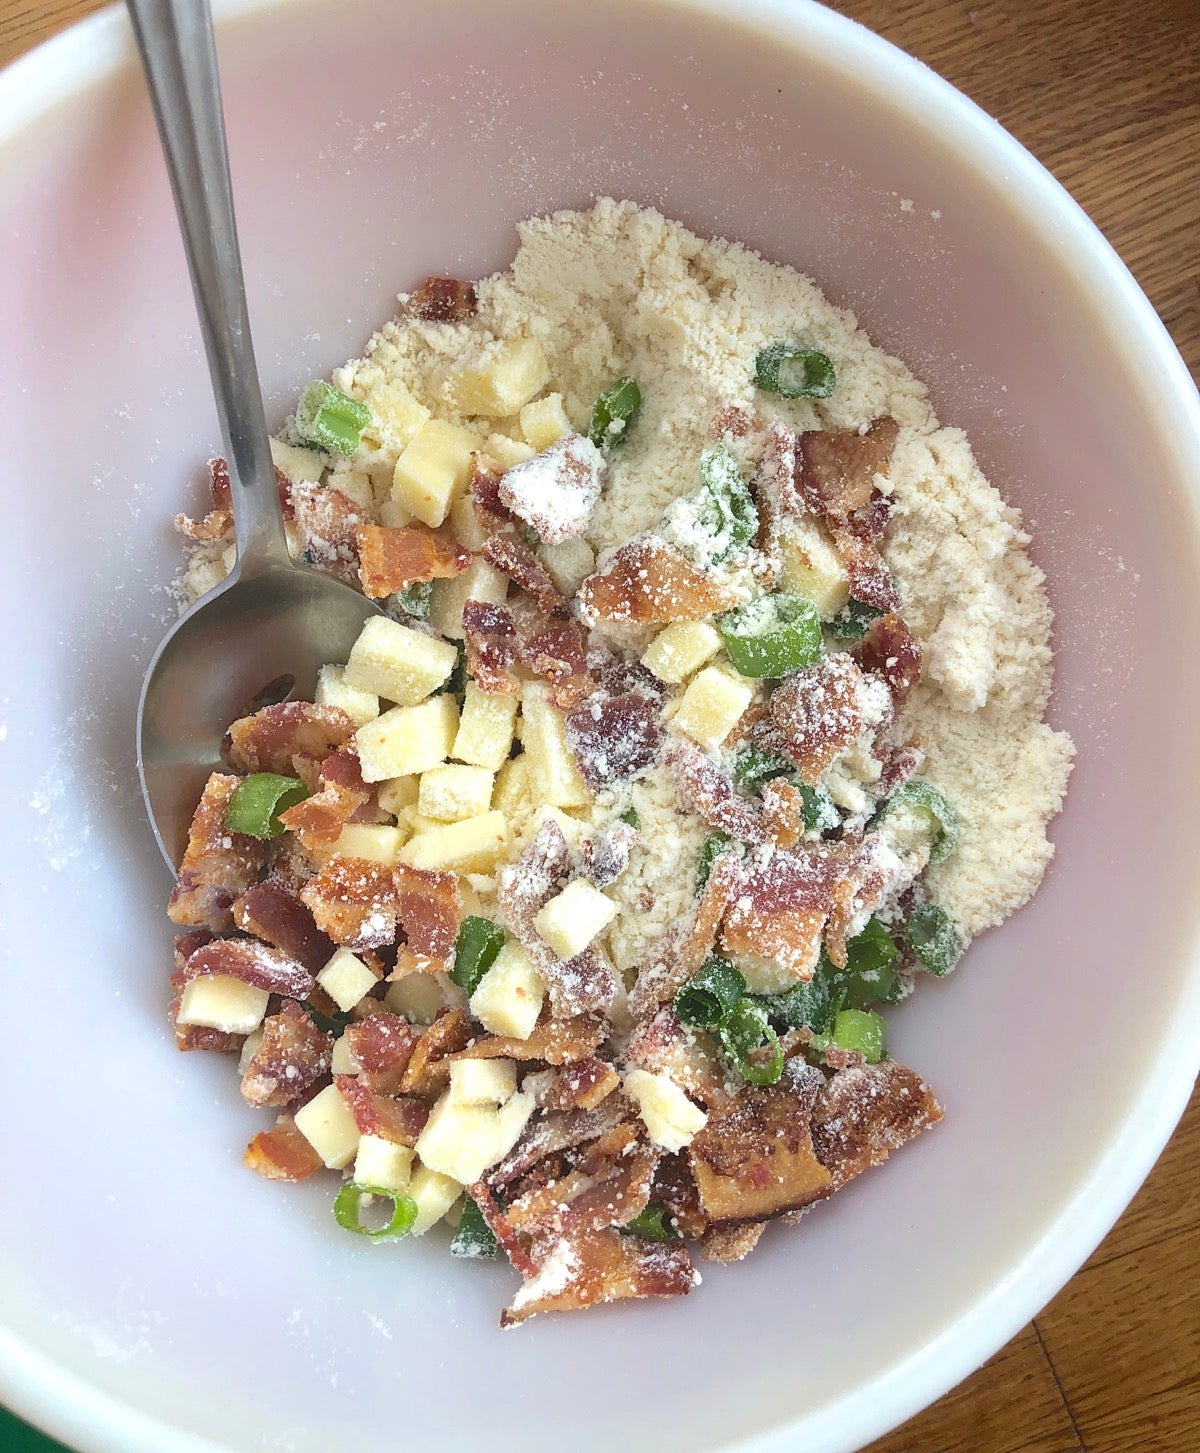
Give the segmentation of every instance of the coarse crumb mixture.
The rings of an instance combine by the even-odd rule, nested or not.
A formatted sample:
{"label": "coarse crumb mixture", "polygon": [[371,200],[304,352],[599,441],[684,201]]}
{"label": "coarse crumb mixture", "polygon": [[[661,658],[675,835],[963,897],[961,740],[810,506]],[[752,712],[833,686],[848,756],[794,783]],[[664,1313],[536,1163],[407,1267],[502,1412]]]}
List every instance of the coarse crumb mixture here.
{"label": "coarse crumb mixture", "polygon": [[[710,1260],[739,1260],[772,1219],[792,1219],[941,1117],[928,1085],[886,1056],[880,1007],[910,991],[920,970],[946,974],[974,935],[1001,922],[1034,893],[1052,853],[1045,826],[1060,806],[1074,748],[1042,721],[1051,682],[1050,609],[1019,518],[982,476],[961,432],[940,427],[918,382],[802,276],[724,240],[704,241],[652,211],[605,199],[589,211],[526,221],[512,268],[474,285],[430,278],[355,360],[310,389],[273,448],[293,551],[383,603],[346,662],[328,664],[312,704],[289,703],[236,723],[197,814],[170,913],[178,925],[175,1019],[180,1047],[239,1051],[245,1097],[281,1113],[246,1153],[261,1174],[295,1180],[329,1167],[350,1175],[334,1205],[340,1225],[387,1240],[457,1217],[456,1255],[506,1253],[525,1281],[503,1321],[625,1297],[680,1294],[695,1284],[689,1242]],[[181,593],[195,599],[232,564],[228,478],[214,460],[212,512],[180,525],[196,544]]]}

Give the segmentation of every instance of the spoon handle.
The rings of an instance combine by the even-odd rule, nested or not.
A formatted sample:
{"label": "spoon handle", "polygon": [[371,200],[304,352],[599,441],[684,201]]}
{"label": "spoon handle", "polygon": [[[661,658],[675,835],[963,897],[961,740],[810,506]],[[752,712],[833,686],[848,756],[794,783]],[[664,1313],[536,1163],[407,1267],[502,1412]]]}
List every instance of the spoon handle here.
{"label": "spoon handle", "polygon": [[244,578],[263,569],[290,565],[277,497],[275,477],[252,342],[236,227],[209,0],[127,0],[176,204],[230,470],[240,574]]}

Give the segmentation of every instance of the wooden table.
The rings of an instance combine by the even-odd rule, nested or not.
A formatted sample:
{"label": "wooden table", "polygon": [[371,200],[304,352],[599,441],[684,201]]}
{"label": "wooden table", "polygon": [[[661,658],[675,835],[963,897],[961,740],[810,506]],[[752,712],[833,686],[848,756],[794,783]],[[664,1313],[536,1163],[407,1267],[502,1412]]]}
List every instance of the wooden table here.
{"label": "wooden table", "polygon": [[[925,61],[1001,121],[1063,182],[1109,237],[1163,318],[1194,375],[1200,378],[1200,0],[860,0],[835,0],[833,5]],[[1047,1309],[987,1365],[931,1409],[873,1447],[868,1453],[1198,1453],[1200,1441],[1200,1092],[1138,1199],[1093,1257]],[[0,63],[5,63],[66,24],[100,7],[97,0],[5,0],[0,16]]]}

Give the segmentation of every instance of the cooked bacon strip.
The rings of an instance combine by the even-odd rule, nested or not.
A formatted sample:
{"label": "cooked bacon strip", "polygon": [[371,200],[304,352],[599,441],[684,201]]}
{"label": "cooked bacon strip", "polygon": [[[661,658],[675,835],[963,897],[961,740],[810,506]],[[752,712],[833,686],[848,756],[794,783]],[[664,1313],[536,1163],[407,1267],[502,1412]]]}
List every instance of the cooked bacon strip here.
{"label": "cooked bacon strip", "polygon": [[871,540],[860,536],[847,524],[834,520],[829,525],[834,547],[846,571],[851,597],[884,612],[899,611],[901,604],[900,596],[888,568]]}
{"label": "cooked bacon strip", "polygon": [[799,438],[801,464],[798,482],[801,493],[811,509],[829,518],[845,520],[870,504],[877,475],[887,476],[899,430],[896,420],[887,415],[874,420],[863,433],[856,428],[804,431]]}
{"label": "cooked bacon strip", "polygon": [[283,1001],[278,1012],[265,1018],[262,1025],[262,1039],[246,1066],[241,1083],[241,1093],[250,1105],[289,1107],[302,1100],[313,1086],[329,1072],[332,1053],[332,1037],[320,1030],[301,1006],[291,999]]}
{"label": "cooked bacon strip", "polygon": [[550,613],[564,611],[565,603],[548,572],[530,549],[508,534],[492,534],[484,544],[483,557],[496,569],[509,576],[514,583],[527,592]]}
{"label": "cooked bacon strip", "polygon": [[759,518],[759,531],[756,543],[764,564],[759,574],[760,582],[768,591],[775,585],[781,563],[781,539],[783,524],[787,518],[797,518],[808,512],[796,488],[799,442],[798,433],[777,419],[770,424],[766,450],[752,487]]}
{"label": "cooked bacon strip", "polygon": [[836,967],[845,967],[848,956],[848,940],[855,923],[860,924],[884,902],[907,889],[928,863],[928,846],[897,856],[879,832],[869,832],[856,848],[846,848],[851,854],[844,876],[834,889],[832,906],[825,934],[826,951]]}
{"label": "cooked bacon strip", "polygon": [[486,1181],[481,1181],[468,1187],[469,1194],[478,1207],[487,1225],[508,1257],[514,1269],[526,1278],[536,1276],[537,1268],[524,1249],[516,1232],[509,1224],[503,1209]]}
{"label": "cooked bacon strip", "polygon": [[517,652],[517,635],[511,612],[505,606],[469,599],[463,605],[463,626],[468,673],[480,690],[494,694],[513,694],[519,690],[519,683],[512,674]]}
{"label": "cooked bacon strip", "polygon": [[613,1065],[589,1055],[572,1063],[567,1064],[556,1078],[551,1099],[545,1107],[564,1110],[579,1109],[590,1110],[595,1108],[609,1095],[619,1087],[620,1078]]}
{"label": "cooked bacon strip", "polygon": [[334,854],[302,888],[300,896],[312,912],[318,928],[338,944],[353,949],[375,949],[395,943],[398,921],[398,904],[395,878],[392,870],[381,863],[361,858]]}
{"label": "cooked bacon strip", "polygon": [[381,1008],[382,1010],[346,1027],[343,1038],[347,1049],[359,1073],[359,1080],[371,1090],[386,1095],[395,1095],[400,1089],[418,1039],[418,1033],[403,1016]]}
{"label": "cooked bacon strip", "polygon": [[774,841],[781,847],[789,848],[795,845],[805,832],[803,796],[797,787],[783,779],[772,779],[763,784],[761,792],[763,807],[763,822]]}
{"label": "cooked bacon strip", "polygon": [[506,1210],[507,1219],[516,1232],[541,1238],[575,1230],[598,1231],[610,1227],[623,1227],[646,1209],[661,1152],[633,1138],[623,1152],[611,1153],[576,1168],[545,1186],[534,1187],[511,1203]]}
{"label": "cooked bacon strip", "polygon": [[404,316],[431,322],[456,323],[465,321],[475,313],[477,300],[474,283],[438,276],[428,276],[408,297],[403,308]]}
{"label": "cooked bacon strip", "polygon": [[466,1047],[472,1039],[471,1023],[467,1014],[458,1010],[448,1010],[442,1012],[417,1040],[401,1083],[401,1089],[406,1094],[429,1095],[438,1093],[449,1077],[449,1056]]}
{"label": "cooked bacon strip", "polygon": [[648,769],[657,759],[662,744],[662,730],[658,709],[652,701],[635,691],[616,696],[595,693],[568,712],[565,718],[566,738],[584,779],[592,792],[599,792],[618,783],[632,780]]}
{"label": "cooked bacon strip", "polygon": [[717,856],[689,922],[664,934],[639,972],[628,999],[629,1012],[637,1019],[643,1019],[654,1013],[658,1006],[672,999],[675,994],[700,967],[713,950],[718,929],[730,904],[738,894],[741,880],[741,866],[735,852],[727,850]]}
{"label": "cooked bacon strip", "polygon": [[295,1126],[291,1115],[282,1114],[271,1130],[258,1133],[250,1142],[244,1154],[245,1165],[267,1179],[295,1182],[307,1179],[323,1167],[323,1161],[308,1141]]}
{"label": "cooked bacon strip", "polygon": [[836,1190],[858,1174],[885,1161],[890,1153],[942,1118],[943,1112],[928,1084],[913,1071],[889,1059],[875,1065],[862,1065],[840,1070],[825,1085],[818,1096],[812,1113],[811,1132],[815,1153],[831,1175],[831,1189]]}
{"label": "cooked bacon strip", "polygon": [[793,761],[803,782],[814,788],[837,757],[853,745],[868,724],[864,708],[864,673],[847,653],[836,653],[789,677],[773,692],[769,702],[772,723],[789,758]]}
{"label": "cooked bacon strip", "polygon": [[410,954],[427,961],[424,968],[442,968],[453,955],[462,916],[462,902],[457,875],[453,872],[426,870],[400,864],[394,870],[399,920],[405,933]]}
{"label": "cooked bacon strip", "polygon": [[618,819],[598,831],[586,842],[584,852],[585,874],[595,886],[602,889],[617,881],[628,868],[633,846],[638,842],[639,832],[630,824]]}
{"label": "cooked bacon strip", "polygon": [[414,1147],[428,1117],[429,1107],[423,1101],[413,1098],[392,1098],[374,1091],[359,1077],[339,1074],[334,1076],[334,1083],[354,1116],[360,1134],[374,1136],[405,1147]]}
{"label": "cooked bacon strip", "polygon": [[486,454],[476,453],[473,457],[473,472],[468,487],[468,493],[478,519],[485,530],[492,535],[512,522],[513,517],[500,498],[499,485],[504,471],[496,461]]}
{"label": "cooked bacon strip", "polygon": [[182,970],[184,982],[190,982],[201,977],[227,975],[258,989],[300,1000],[306,999],[316,984],[314,978],[302,964],[282,951],[252,938],[214,939],[198,949],[189,957]]}
{"label": "cooked bacon strip", "polygon": [[219,539],[233,524],[230,480],[226,461],[219,456],[208,460],[212,506],[201,520],[197,521],[182,513],[176,515],[174,522],[177,529],[192,540],[206,542]]}
{"label": "cooked bacon strip", "polygon": [[702,1235],[700,1256],[703,1260],[716,1263],[727,1264],[742,1260],[754,1249],[766,1228],[766,1222],[750,1222],[742,1224],[711,1226]]}
{"label": "cooked bacon strip", "polygon": [[251,836],[229,832],[225,827],[225,813],[239,779],[216,772],[209,777],[189,828],[188,842],[166,912],[173,923],[183,926],[201,925],[217,933],[233,929],[232,903],[258,879],[266,858],[266,844]]}
{"label": "cooked bacon strip", "polygon": [[663,1156],[659,1163],[651,1193],[651,1201],[662,1205],[677,1232],[686,1239],[698,1239],[705,1233],[707,1222],[700,1207],[698,1195],[685,1152]]}
{"label": "cooked bacon strip", "polygon": [[306,850],[315,851],[330,847],[340,835],[342,829],[371,799],[373,790],[362,781],[360,760],[352,747],[342,747],[326,756],[319,771],[317,792],[279,816],[287,831],[295,833]]}
{"label": "cooked bacon strip", "polygon": [[620,548],[598,572],[585,579],[577,594],[586,619],[619,622],[661,623],[700,619],[736,604],[735,596],[713,576],[693,565],[678,549],[656,535],[639,535]]}
{"label": "cooked bacon strip", "polygon": [[710,421],[706,437],[710,443],[717,443],[726,438],[744,438],[760,423],[761,417],[758,410],[744,405],[731,404],[720,407]]}
{"label": "cooked bacon strip", "polygon": [[829,1171],[815,1153],[810,1129],[813,1107],[824,1084],[822,1073],[798,1060],[789,1060],[780,1084],[766,1088],[747,1086],[725,1108],[713,1112],[687,1149],[703,1212],[712,1225],[764,1220],[824,1198],[834,1189]]}
{"label": "cooked bacon strip", "polygon": [[578,1110],[562,1113],[552,1111],[534,1118],[509,1154],[486,1174],[486,1182],[498,1195],[512,1199],[511,1187],[523,1182],[543,1163],[556,1162],[556,1158],[590,1143],[599,1141],[629,1121],[630,1105],[622,1095],[608,1096],[595,1110]]}
{"label": "cooked bacon strip", "polygon": [[536,676],[550,682],[555,703],[562,710],[573,708],[595,688],[587,664],[587,632],[580,622],[564,616],[548,616],[531,602],[519,599],[510,607],[517,634],[517,658]]}
{"label": "cooked bacon strip", "polygon": [[250,887],[233,905],[233,917],[239,929],[271,944],[299,962],[314,976],[324,967],[335,952],[334,942],[319,930],[308,907],[279,879],[270,877]]}
{"label": "cooked bacon strip", "polygon": [[901,709],[919,678],[922,655],[922,643],[911,631],[901,616],[892,613],[875,620],[869,628],[856,653],[860,665],[864,671],[877,674],[887,683],[896,712]]}
{"label": "cooked bacon strip", "polygon": [[605,462],[603,454],[591,441],[577,434],[567,434],[532,458],[507,470],[500,481],[498,496],[507,509],[531,526],[545,543],[554,544],[579,536],[586,527],[600,497]]}
{"label": "cooked bacon strip", "polygon": [[335,486],[309,482],[291,484],[290,495],[295,528],[299,539],[301,561],[356,587],[359,583],[358,530],[369,521],[361,507]]}
{"label": "cooked bacon strip", "polygon": [[412,583],[454,577],[468,570],[473,556],[446,528],[432,529],[418,522],[400,528],[391,528],[373,524],[359,525],[355,542],[359,559],[358,575],[364,594],[372,598],[382,598],[397,592]]}
{"label": "cooked bacon strip", "polygon": [[743,866],[737,897],[723,923],[721,941],[726,952],[775,962],[788,977],[810,979],[819,957],[822,931],[834,904],[835,889],[848,870],[848,857],[854,850],[847,844],[823,844],[787,850],[775,847],[756,855]]}
{"label": "cooked bacon strip", "polygon": [[579,1229],[539,1249],[539,1274],[525,1283],[501,1318],[501,1327],[514,1326],[541,1312],[576,1310],[618,1299],[687,1295],[696,1278],[687,1249],[682,1242],[653,1243],[612,1230],[590,1231]]}
{"label": "cooked bacon strip", "polygon": [[297,701],[289,701],[265,707],[252,715],[235,721],[228,732],[226,753],[231,766],[243,773],[271,772],[289,776],[294,770],[293,762],[298,755],[322,761],[349,742],[356,729],[352,718],[338,708]]}
{"label": "cooked bacon strip", "polygon": [[642,1068],[652,1073],[668,1075],[679,1087],[709,1108],[726,1104],[731,1096],[725,1086],[726,1075],[722,1065],[697,1037],[680,1023],[673,1008],[668,1006],[661,1009],[650,1018],[639,1020],[632,1031],[625,1052],[625,1062],[630,1067]]}
{"label": "cooked bacon strip", "polygon": [[565,1065],[587,1060],[604,1040],[607,1032],[603,1021],[592,1015],[583,1014],[565,1019],[544,1019],[525,1040],[495,1035],[479,1036],[464,1047],[446,1056],[451,1060],[511,1058],[521,1062],[543,1062],[549,1065]]}
{"label": "cooked bacon strip", "polygon": [[[910,744],[904,746],[885,749],[881,774],[872,787],[873,793],[881,800],[889,796],[919,771],[925,759],[925,753],[920,747]],[[880,748],[877,742],[875,755],[880,757]]]}
{"label": "cooked bacon strip", "polygon": [[759,808],[738,792],[733,782],[712,759],[692,743],[681,739],[674,743],[665,760],[675,782],[680,805],[700,816],[709,827],[726,832],[743,843],[757,844],[770,842],[772,835]]}

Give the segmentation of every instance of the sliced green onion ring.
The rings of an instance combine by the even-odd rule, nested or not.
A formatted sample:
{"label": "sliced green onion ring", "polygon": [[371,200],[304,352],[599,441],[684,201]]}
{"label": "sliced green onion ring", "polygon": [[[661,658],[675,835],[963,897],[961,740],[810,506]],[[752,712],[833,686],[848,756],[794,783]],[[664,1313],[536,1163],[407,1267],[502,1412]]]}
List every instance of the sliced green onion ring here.
{"label": "sliced green onion ring", "polygon": [[620,815],[619,820],[628,825],[636,830],[640,830],[641,824],[639,815],[634,807],[630,807]]}
{"label": "sliced green onion ring", "polygon": [[743,742],[735,750],[731,766],[732,775],[736,783],[750,791],[757,792],[765,782],[795,773],[795,765],[785,757]]}
{"label": "sliced green onion ring", "polygon": [[[335,1199],[333,1209],[336,1222],[345,1229],[373,1240],[387,1240],[400,1239],[408,1234],[416,1220],[418,1211],[415,1201],[407,1195],[392,1190],[349,1182],[341,1187]],[[362,1199],[369,1196],[389,1200],[394,1204],[391,1218],[384,1226],[373,1230],[361,1222]]]}
{"label": "sliced green onion ring", "polygon": [[854,1009],[843,1009],[835,1017],[831,1035],[832,1043],[845,1050],[860,1052],[868,1063],[877,1063],[883,1058],[885,1041],[885,1025],[881,1016],[873,1012]]}
{"label": "sliced green onion ring", "polygon": [[711,955],[693,977],[677,992],[674,1002],[675,1011],[680,1023],[690,1028],[709,1029],[724,1024],[745,993],[746,986],[744,976],[727,960]]}
{"label": "sliced green onion ring", "polygon": [[738,672],[746,677],[778,679],[810,666],[819,659],[824,649],[820,618],[815,605],[804,597],[780,593],[761,597],[720,616],[717,624],[731,662]]}
{"label": "sliced green onion ring", "polygon": [[826,399],[833,393],[836,383],[836,371],[828,355],[818,350],[787,342],[779,342],[765,347],[756,355],[754,381],[758,389],[790,399],[805,397]]}
{"label": "sliced green onion ring", "polygon": [[255,773],[242,779],[233,793],[226,808],[224,826],[230,831],[262,839],[276,838],[286,830],[279,820],[279,815],[304,800],[310,795],[304,783],[296,778],[273,773]]}
{"label": "sliced green onion ring", "polygon": [[875,815],[872,826],[884,821],[901,807],[910,807],[927,817],[931,831],[930,863],[943,862],[952,852],[957,842],[958,828],[958,814],[940,791],[924,780],[912,778],[891,795]]}
{"label": "sliced green onion ring", "polygon": [[597,398],[594,405],[589,428],[589,437],[592,443],[599,448],[612,447],[623,439],[635,420],[642,402],[640,387],[634,378],[626,375],[615,382]]}
{"label": "sliced green onion ring", "polygon": [[830,974],[831,964],[824,958],[810,980],[799,982],[782,993],[770,996],[762,1001],[771,1019],[783,1029],[807,1028],[815,1034],[825,1033],[831,1026],[834,1016],[833,993]]}
{"label": "sliced green onion ring", "polygon": [[916,909],[908,920],[907,929],[909,943],[920,962],[929,972],[940,978],[953,968],[962,952],[962,945],[953,921],[948,913],[936,903],[928,903]]}
{"label": "sliced green onion ring", "polygon": [[885,612],[874,606],[851,598],[847,603],[828,623],[828,628],[835,637],[842,640],[862,640],[875,620],[880,618]]}
{"label": "sliced green onion ring", "polygon": [[415,581],[407,585],[393,597],[396,608],[406,615],[417,619],[426,620],[429,616],[432,598],[433,581]]}
{"label": "sliced green onion ring", "polygon": [[702,484],[707,492],[701,518],[708,531],[720,544],[719,552],[712,557],[716,561],[724,559],[735,550],[748,544],[756,536],[759,526],[758,514],[752,497],[742,478],[740,467],[729,449],[722,444],[706,449],[700,459],[700,472]]}
{"label": "sliced green onion ring", "polygon": [[704,891],[716,859],[732,840],[730,834],[720,831],[714,831],[707,835],[702,844],[697,865],[695,890],[698,896]]}
{"label": "sliced green onion ring", "polygon": [[371,412],[365,404],[339,391],[323,380],[309,385],[300,397],[295,416],[296,432],[308,443],[331,453],[352,454],[359,446],[362,432],[371,421]]}
{"label": "sliced green onion ring", "polygon": [[669,1214],[664,1206],[656,1202],[650,1202],[641,1213],[620,1229],[623,1234],[659,1242],[677,1239],[679,1234],[673,1224]]}
{"label": "sliced green onion ring", "polygon": [[894,939],[880,920],[873,916],[863,930],[847,943],[847,966],[841,971],[834,970],[837,984],[843,991],[843,1002],[846,1007],[861,1010],[873,1003],[893,1003],[900,997],[902,986],[895,967],[900,951]]}
{"label": "sliced green onion ring", "polygon": [[470,1197],[465,1197],[457,1229],[450,1245],[451,1256],[470,1259],[490,1259],[497,1255],[498,1241],[482,1214],[477,1203]]}
{"label": "sliced green onion ring", "polygon": [[798,786],[801,794],[803,821],[806,831],[825,832],[840,825],[841,818],[833,799],[823,786],[812,787],[800,782]]}
{"label": "sliced green onion ring", "polygon": [[495,960],[505,940],[504,929],[492,920],[469,914],[463,920],[456,939],[454,964],[450,972],[451,980],[470,997]]}
{"label": "sliced green onion ring", "polygon": [[[743,997],[717,1031],[717,1037],[724,1053],[742,1078],[757,1086],[766,1086],[776,1083],[781,1076],[784,1060],[778,1037],[771,1025],[766,1007],[753,997]],[[753,1057],[763,1048],[770,1050],[770,1056],[765,1062]]]}

